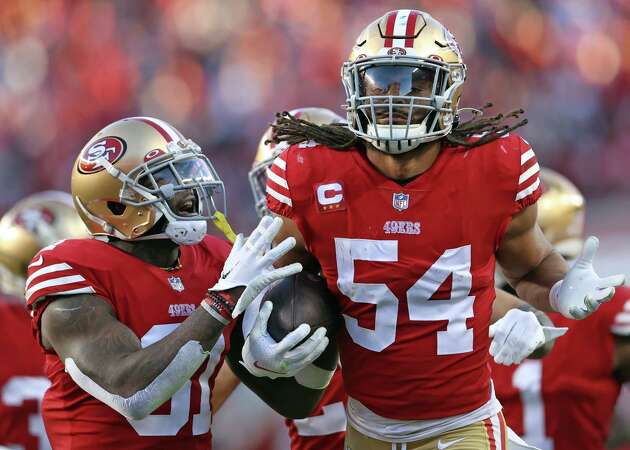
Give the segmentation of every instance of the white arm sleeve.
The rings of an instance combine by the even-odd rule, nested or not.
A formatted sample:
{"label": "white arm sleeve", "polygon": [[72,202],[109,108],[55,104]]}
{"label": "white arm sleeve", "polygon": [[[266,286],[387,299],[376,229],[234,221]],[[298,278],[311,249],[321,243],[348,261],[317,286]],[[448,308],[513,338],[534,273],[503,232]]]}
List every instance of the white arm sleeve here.
{"label": "white arm sleeve", "polygon": [[198,341],[190,341],[183,345],[169,364],[156,378],[143,389],[126,398],[108,392],[81,371],[72,358],[65,358],[65,370],[80,388],[130,420],[139,420],[145,418],[166,401],[172,397],[197,370],[208,356]]}

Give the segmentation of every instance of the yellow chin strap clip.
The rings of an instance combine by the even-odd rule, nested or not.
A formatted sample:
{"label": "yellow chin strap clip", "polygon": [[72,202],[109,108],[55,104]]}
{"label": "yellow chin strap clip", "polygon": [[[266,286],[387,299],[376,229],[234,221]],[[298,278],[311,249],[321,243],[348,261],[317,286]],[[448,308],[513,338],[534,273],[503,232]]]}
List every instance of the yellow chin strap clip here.
{"label": "yellow chin strap clip", "polygon": [[212,220],[214,224],[224,235],[231,243],[234,243],[236,238],[236,234],[228,222],[224,214],[218,211],[213,214]]}

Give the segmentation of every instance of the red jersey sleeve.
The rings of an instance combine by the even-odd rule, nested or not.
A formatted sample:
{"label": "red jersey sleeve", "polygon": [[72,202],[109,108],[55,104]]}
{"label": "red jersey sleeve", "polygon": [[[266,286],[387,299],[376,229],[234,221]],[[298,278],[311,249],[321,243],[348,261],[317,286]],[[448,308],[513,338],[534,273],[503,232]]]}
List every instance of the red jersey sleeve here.
{"label": "red jersey sleeve", "polygon": [[276,158],[271,166],[266,170],[267,177],[266,194],[267,206],[269,210],[277,214],[290,218],[293,216],[293,201],[288,181],[288,150],[282,153]]}
{"label": "red jersey sleeve", "polygon": [[43,249],[34,257],[28,267],[27,278],[25,288],[25,300],[28,308],[31,312],[34,333],[39,341],[39,325],[41,316],[47,305],[57,296],[83,294],[96,294],[110,302],[108,293],[100,287],[95,277],[86,268],[66,257],[62,241],[54,246],[50,246]]}
{"label": "red jersey sleeve", "polygon": [[518,145],[520,150],[520,164],[518,172],[518,178],[516,184],[515,195],[514,214],[533,204],[539,199],[542,194],[542,185],[539,176],[540,168],[536,157],[531,145],[520,136],[514,134],[510,137],[513,137],[512,142],[517,141],[512,145]]}
{"label": "red jersey sleeve", "polygon": [[80,294],[95,294],[106,296],[108,295],[96,287],[87,271],[73,263],[68,262],[55,253],[54,249],[49,251],[43,250],[35,256],[28,268],[28,277],[26,283],[25,299],[28,307],[32,309],[36,306],[37,301],[45,297]]}

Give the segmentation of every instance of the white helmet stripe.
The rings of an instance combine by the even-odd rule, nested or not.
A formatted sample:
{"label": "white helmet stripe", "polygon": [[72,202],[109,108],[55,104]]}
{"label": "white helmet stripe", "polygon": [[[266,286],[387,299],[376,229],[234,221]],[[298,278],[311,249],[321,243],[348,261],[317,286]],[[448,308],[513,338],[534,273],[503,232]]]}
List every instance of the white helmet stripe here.
{"label": "white helmet stripe", "polygon": [[[395,22],[393,36],[405,36],[406,34],[407,23],[411,10],[407,9],[403,9],[398,11]],[[393,39],[392,47],[405,47],[405,38],[401,39]]]}

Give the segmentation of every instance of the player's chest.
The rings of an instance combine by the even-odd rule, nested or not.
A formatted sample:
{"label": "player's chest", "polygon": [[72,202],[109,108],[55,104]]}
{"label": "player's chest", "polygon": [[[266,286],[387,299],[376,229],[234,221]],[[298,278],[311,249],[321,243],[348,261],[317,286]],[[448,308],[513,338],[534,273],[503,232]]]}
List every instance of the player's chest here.
{"label": "player's chest", "polygon": [[167,324],[174,324],[182,322],[195,311],[208,288],[212,285],[211,281],[203,275],[186,273],[179,271],[170,272],[161,270],[154,270],[134,274],[118,283],[113,288],[114,293],[113,298],[114,304],[118,318],[140,336],[156,325]]}
{"label": "player's chest", "polygon": [[496,238],[500,229],[503,217],[489,205],[484,205],[483,189],[470,182],[465,173],[459,182],[445,179],[419,185],[412,183],[402,186],[392,182],[371,183],[361,179],[355,172],[335,182],[327,180],[313,187],[316,207],[311,209],[306,238],[310,250],[318,260],[325,275],[331,279],[341,276],[358,283],[373,280],[386,280],[395,292],[404,292],[423,276],[432,281],[428,284],[440,286],[452,273],[462,274],[461,279],[468,279],[468,273],[474,273],[473,287],[484,286],[489,283]]}
{"label": "player's chest", "polygon": [[312,231],[310,242],[320,245],[331,247],[335,238],[346,238],[380,240],[394,240],[403,244],[403,252],[408,251],[415,254],[433,249],[437,251],[487,240],[488,234],[496,231],[501,219],[484,200],[482,189],[471,190],[466,181],[457,183],[444,180],[418,186],[412,183],[403,186],[392,182],[375,183],[371,180],[361,179],[350,174],[335,181],[331,179],[313,186],[314,205],[310,209],[309,225]]}

